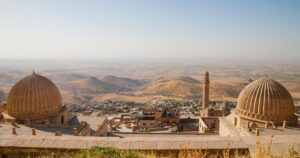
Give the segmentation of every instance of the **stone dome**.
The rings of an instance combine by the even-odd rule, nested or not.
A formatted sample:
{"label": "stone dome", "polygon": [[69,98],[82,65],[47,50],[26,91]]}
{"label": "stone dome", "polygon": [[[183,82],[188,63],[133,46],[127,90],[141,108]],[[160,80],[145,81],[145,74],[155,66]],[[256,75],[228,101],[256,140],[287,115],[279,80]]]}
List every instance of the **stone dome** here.
{"label": "stone dome", "polygon": [[55,84],[48,79],[40,75],[34,73],[26,77],[21,80],[14,85],[10,92],[8,96],[7,105],[7,113],[11,116],[18,120],[42,119],[57,115],[57,113],[61,110],[62,104],[61,94]]}
{"label": "stone dome", "polygon": [[254,120],[271,121],[275,123],[281,123],[284,121],[289,121],[293,120],[295,109],[293,100],[290,94],[286,88],[279,83],[267,77],[256,80],[251,83],[243,89],[239,96],[237,104],[237,113],[241,116]]}

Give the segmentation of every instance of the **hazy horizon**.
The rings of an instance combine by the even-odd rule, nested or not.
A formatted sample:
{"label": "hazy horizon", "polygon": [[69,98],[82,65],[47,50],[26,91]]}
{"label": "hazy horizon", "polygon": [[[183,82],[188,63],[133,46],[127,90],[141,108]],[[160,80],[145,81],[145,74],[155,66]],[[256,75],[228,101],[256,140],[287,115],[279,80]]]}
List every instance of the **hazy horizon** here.
{"label": "hazy horizon", "polygon": [[33,0],[25,1],[11,0],[0,2],[0,59],[35,60],[45,59],[50,60],[88,60],[96,61],[125,60],[135,60],[139,61],[154,60],[216,60],[253,61],[257,60],[274,61],[300,60],[300,1],[295,0],[281,1],[277,0],[271,1],[238,1],[234,0],[220,1],[91,1],[39,1]]}

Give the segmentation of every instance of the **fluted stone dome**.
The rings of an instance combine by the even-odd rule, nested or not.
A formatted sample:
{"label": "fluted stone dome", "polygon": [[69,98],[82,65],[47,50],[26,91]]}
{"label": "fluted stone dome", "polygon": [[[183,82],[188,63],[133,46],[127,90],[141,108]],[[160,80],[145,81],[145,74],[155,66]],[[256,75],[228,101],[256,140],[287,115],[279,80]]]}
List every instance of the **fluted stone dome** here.
{"label": "fluted stone dome", "polygon": [[19,120],[41,119],[50,117],[55,115],[61,110],[62,104],[61,94],[55,84],[48,79],[40,75],[34,73],[26,77],[21,80],[14,85],[10,92],[8,96],[7,105],[7,111],[9,115]]}
{"label": "fluted stone dome", "polygon": [[294,103],[292,98],[288,90],[279,83],[267,77],[256,80],[244,88],[240,94],[238,99],[237,108],[237,113],[241,116],[255,120],[270,121],[277,123],[281,123],[284,121],[290,121],[293,119],[293,115],[295,110],[294,107]]}

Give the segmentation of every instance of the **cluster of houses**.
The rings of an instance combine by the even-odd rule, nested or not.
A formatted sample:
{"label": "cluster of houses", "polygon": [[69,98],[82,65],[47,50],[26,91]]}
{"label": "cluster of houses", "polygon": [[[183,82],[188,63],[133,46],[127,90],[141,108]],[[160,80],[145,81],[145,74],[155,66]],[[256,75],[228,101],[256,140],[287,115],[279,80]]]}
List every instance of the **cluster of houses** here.
{"label": "cluster of houses", "polygon": [[[180,121],[179,115],[180,111],[180,109],[179,108],[171,107],[148,107],[150,108],[145,108],[141,113],[123,114],[119,117],[114,117],[111,121],[112,130],[117,130],[118,126],[120,127],[122,123],[127,128],[132,129],[131,132],[141,132],[146,131],[144,132],[153,131],[160,131],[167,130],[172,127],[173,127],[177,130],[176,128]],[[197,130],[197,126],[195,124],[195,130]],[[195,122],[197,123],[196,119]]]}
{"label": "cluster of houses", "polygon": [[[155,131],[166,132],[199,131],[199,121],[210,122],[211,125],[213,120],[216,127],[219,123],[215,121],[217,119],[207,118],[203,118],[199,120],[201,109],[202,100],[192,100],[186,99],[184,100],[154,100],[150,103],[146,104],[139,104],[131,102],[127,102],[116,100],[109,100],[99,103],[71,104],[67,104],[66,106],[70,111],[88,116],[101,116],[108,117],[110,121],[110,127],[109,129],[113,132],[151,132]],[[236,106],[236,102],[222,101],[211,101],[210,103],[209,110],[210,116],[227,116],[230,110]],[[210,128],[204,130],[211,132],[219,132],[214,130],[214,126],[204,128]]]}
{"label": "cluster of houses", "polygon": [[133,113],[138,113],[142,111],[145,111],[145,108],[154,107],[162,108],[163,107],[181,107],[180,111],[185,114],[189,114],[199,116],[199,101],[197,100],[184,100],[180,101],[170,100],[154,100],[150,103],[144,104],[139,103],[129,102],[118,100],[106,100],[108,101],[94,103],[72,104],[65,104],[65,105],[69,111],[76,113],[80,113],[85,115],[89,115],[93,113],[97,113],[100,116],[115,116],[120,114]]}
{"label": "cluster of houses", "polygon": [[[146,132],[163,131],[170,132],[193,131],[198,131],[199,127],[199,106],[200,108],[198,101],[194,101],[186,100],[181,102],[180,106],[172,101],[168,100],[169,101],[158,101],[152,104],[147,106],[143,106],[142,110],[139,112],[124,113],[114,117],[110,118],[110,126],[112,131],[127,132]],[[222,113],[222,115],[227,115],[227,109],[230,110],[230,105],[234,105],[236,103],[228,102],[215,102],[213,107],[211,106],[210,112],[219,115]],[[194,113],[197,111],[198,113]]]}
{"label": "cluster of houses", "polygon": [[85,115],[89,115],[93,113],[97,113],[100,116],[107,116],[116,115],[122,113],[128,113],[137,111],[141,111],[143,106],[145,105],[141,104],[137,104],[132,102],[128,102],[117,100],[108,100],[103,102],[97,103],[93,103],[73,104],[66,104],[66,107],[71,111],[75,113],[80,113]]}

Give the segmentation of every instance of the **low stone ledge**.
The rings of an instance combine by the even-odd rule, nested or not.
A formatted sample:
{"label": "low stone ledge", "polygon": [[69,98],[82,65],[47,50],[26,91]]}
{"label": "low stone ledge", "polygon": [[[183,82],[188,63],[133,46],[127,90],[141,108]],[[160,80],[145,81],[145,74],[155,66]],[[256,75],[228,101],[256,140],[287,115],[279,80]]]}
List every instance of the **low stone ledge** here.
{"label": "low stone ledge", "polygon": [[39,136],[17,135],[16,136],[10,135],[0,135],[0,149],[9,148],[20,148],[24,150],[29,149],[49,149],[72,150],[77,150],[84,149],[96,146],[101,147],[113,147],[124,150],[150,150],[154,151],[175,150],[192,150],[197,149],[214,150],[229,149],[248,150],[252,153],[255,152],[258,140],[263,146],[271,145],[271,151],[276,155],[281,155],[287,153],[289,148],[293,147],[295,151],[300,152],[300,135],[262,136],[229,137],[213,136],[203,136],[183,137],[185,136],[171,137],[166,136],[160,137],[127,137],[123,138],[113,137],[103,137],[63,136],[59,137],[51,136]]}

